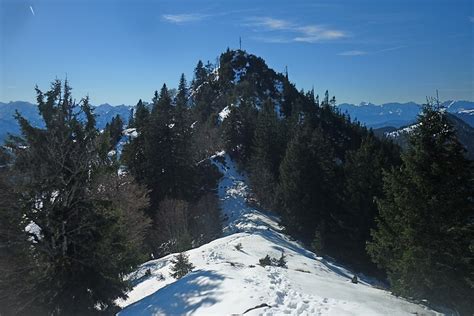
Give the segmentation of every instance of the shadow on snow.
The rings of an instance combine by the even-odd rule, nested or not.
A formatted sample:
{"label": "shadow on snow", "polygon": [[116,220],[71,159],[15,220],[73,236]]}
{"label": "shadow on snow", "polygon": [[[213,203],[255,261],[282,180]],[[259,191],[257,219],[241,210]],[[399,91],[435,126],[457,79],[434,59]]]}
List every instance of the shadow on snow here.
{"label": "shadow on snow", "polygon": [[120,313],[119,316],[134,315],[151,315],[155,314],[176,315],[191,314],[201,307],[213,305],[218,302],[218,298],[221,293],[216,290],[224,277],[213,271],[208,271],[198,270],[191,273],[179,280],[160,289],[154,293],[129,306]]}

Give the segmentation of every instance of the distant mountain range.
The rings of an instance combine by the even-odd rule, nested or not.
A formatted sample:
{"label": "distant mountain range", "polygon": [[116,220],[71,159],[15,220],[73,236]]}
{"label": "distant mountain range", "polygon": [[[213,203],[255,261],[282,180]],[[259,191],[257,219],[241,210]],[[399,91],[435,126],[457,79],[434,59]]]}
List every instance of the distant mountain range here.
{"label": "distant mountain range", "polygon": [[[387,103],[379,105],[364,102],[358,105],[343,103],[337,106],[341,112],[349,114],[352,120],[357,120],[368,127],[376,129],[385,128],[392,131],[401,127],[409,126],[415,122],[421,110],[421,105],[413,102],[405,103]],[[14,117],[15,109],[36,126],[43,126],[42,120],[37,110],[37,106],[31,103],[22,101],[16,101],[14,102],[4,103],[0,102],[0,142],[2,144],[8,133],[15,135],[19,133],[19,127]],[[120,115],[123,121],[127,124],[132,106],[124,105],[120,105],[114,106],[106,103],[95,107],[94,112],[96,114],[97,126],[101,130],[115,115]],[[443,103],[448,112],[467,123],[474,128],[474,102],[470,101],[448,101]]]}
{"label": "distant mountain range", "polygon": [[[13,101],[15,102],[4,103],[0,102],[0,145],[5,140],[8,134],[17,135],[19,134],[20,130],[16,120],[14,118],[15,112],[17,111],[31,122],[33,126],[41,127],[45,125],[39,113],[35,104],[23,101]],[[116,115],[120,115],[123,121],[127,124],[132,106],[123,105],[113,106],[109,104],[102,104],[94,107],[94,111],[96,118],[97,127],[102,130],[107,123],[111,121]]]}
{"label": "distant mountain range", "polygon": [[[337,106],[343,113],[348,113],[353,120],[357,120],[369,127],[375,128],[388,127],[388,126],[397,128],[409,125],[416,121],[417,117],[421,110],[421,105],[413,102],[405,103],[387,103],[379,105],[364,102],[358,105],[344,103]],[[448,112],[463,120],[471,126],[474,126],[474,102],[470,101],[447,101],[442,104]]]}

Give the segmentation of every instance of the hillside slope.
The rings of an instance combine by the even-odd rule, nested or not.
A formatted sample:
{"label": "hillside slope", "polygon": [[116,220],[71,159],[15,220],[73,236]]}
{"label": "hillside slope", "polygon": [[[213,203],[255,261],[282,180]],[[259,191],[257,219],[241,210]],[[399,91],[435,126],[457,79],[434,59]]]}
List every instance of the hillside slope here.
{"label": "hillside slope", "polygon": [[[229,157],[221,153],[214,158],[214,162],[223,174],[219,184],[219,194],[225,223],[223,237],[187,252],[195,268],[193,272],[179,280],[173,279],[170,275],[170,270],[172,255],[145,263],[130,277],[134,288],[130,291],[128,299],[117,303],[124,308],[118,315],[192,314],[205,315],[218,315],[241,314],[252,308],[246,315],[278,315],[282,314],[307,315],[436,315],[439,314],[424,307],[393,296],[389,292],[376,288],[363,278],[358,284],[351,283],[353,273],[312,253],[282,233],[277,217],[249,206],[246,202],[247,188],[245,177],[240,174]],[[283,252],[287,259],[287,268],[269,266],[265,267],[258,265],[259,259],[268,255],[278,259]],[[235,246],[241,243],[241,248]]]}
{"label": "hillside slope", "polygon": [[[461,119],[457,116],[449,113],[447,113],[447,117],[449,121],[454,127],[457,136],[462,145],[465,147],[467,153],[467,157],[472,160],[474,157],[474,128]],[[417,125],[417,123],[397,129],[384,128],[373,130],[380,137],[387,137],[391,139],[400,146],[404,149],[408,148],[408,137],[410,133]]]}

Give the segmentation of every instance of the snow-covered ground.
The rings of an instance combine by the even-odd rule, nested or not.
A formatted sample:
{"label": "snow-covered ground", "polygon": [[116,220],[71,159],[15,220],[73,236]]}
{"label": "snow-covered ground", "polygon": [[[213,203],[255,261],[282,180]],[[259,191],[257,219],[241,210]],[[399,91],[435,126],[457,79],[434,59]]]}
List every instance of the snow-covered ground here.
{"label": "snow-covered ground", "polygon": [[[357,284],[350,283],[353,273],[344,268],[322,258],[309,251],[282,233],[276,216],[258,210],[245,203],[248,189],[244,178],[237,170],[228,156],[221,156],[225,162],[215,162],[224,175],[219,184],[219,193],[225,221],[223,237],[187,252],[194,267],[194,271],[177,281],[170,276],[170,263],[172,255],[145,263],[131,276],[134,286],[126,300],[117,302],[124,308],[118,315],[230,315],[234,314],[259,315],[441,315],[424,307],[394,296],[384,290],[377,288],[362,280]],[[282,253],[287,257],[287,268],[269,266],[263,267],[259,265],[259,259],[268,255],[279,259]],[[152,274],[146,275],[147,269]]]}

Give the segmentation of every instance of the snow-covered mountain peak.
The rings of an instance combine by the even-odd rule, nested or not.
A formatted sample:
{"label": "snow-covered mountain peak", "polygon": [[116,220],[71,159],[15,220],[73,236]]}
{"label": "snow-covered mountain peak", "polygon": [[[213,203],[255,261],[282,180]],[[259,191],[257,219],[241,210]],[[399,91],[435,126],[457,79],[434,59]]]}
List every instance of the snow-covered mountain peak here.
{"label": "snow-covered mountain peak", "polygon": [[[170,276],[170,271],[172,255],[145,263],[130,277],[134,287],[130,292],[128,299],[118,302],[124,309],[119,315],[225,315],[236,314],[257,315],[405,315],[438,315],[423,306],[392,296],[389,292],[373,287],[362,277],[358,284],[351,283],[353,273],[346,269],[318,256],[291,239],[282,232],[276,216],[248,205],[249,192],[245,176],[240,173],[231,159],[222,152],[213,157],[213,162],[223,174],[218,189],[223,213],[224,227],[223,237],[187,252],[192,263],[195,267],[193,271],[177,281]],[[283,253],[286,259],[286,267],[270,266],[259,266],[259,260],[267,255],[273,258],[279,258]]]}

